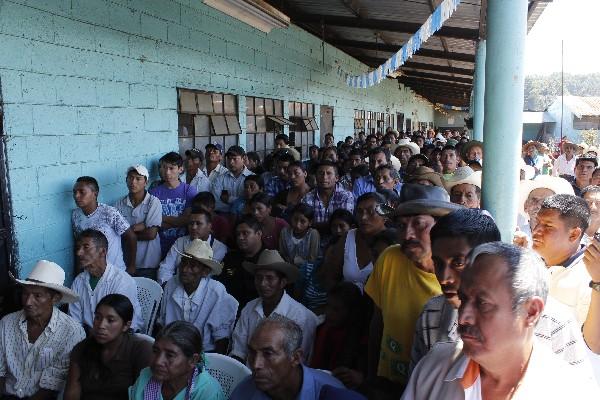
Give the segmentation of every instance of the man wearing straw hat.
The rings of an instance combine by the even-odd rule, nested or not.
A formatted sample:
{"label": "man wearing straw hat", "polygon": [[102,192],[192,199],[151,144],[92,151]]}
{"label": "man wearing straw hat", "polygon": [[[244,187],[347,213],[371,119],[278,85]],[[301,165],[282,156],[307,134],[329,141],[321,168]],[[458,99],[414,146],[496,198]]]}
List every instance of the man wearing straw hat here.
{"label": "man wearing straw hat", "polygon": [[448,176],[444,178],[444,184],[446,189],[450,195],[450,199],[452,203],[459,204],[469,208],[480,208],[481,192],[481,183],[482,171],[475,171],[471,168],[466,166],[457,168],[455,172],[452,176]]}
{"label": "man wearing straw hat", "polygon": [[557,176],[562,177],[567,176],[574,177],[575,173],[575,162],[576,164],[575,153],[578,146],[574,144],[569,142],[565,142],[561,144],[563,153],[555,160],[552,172],[553,176]]}
{"label": "man wearing straw hat", "polygon": [[305,362],[309,361],[318,320],[315,314],[289,296],[285,291],[286,286],[296,281],[299,274],[298,269],[295,265],[285,262],[277,250],[267,250],[261,253],[256,263],[243,262],[242,267],[254,276],[254,281],[259,297],[249,302],[243,309],[234,330],[232,340],[232,349],[230,355],[245,362],[248,352],[248,342],[259,321],[273,314],[284,316],[296,322],[302,328],[302,348]]}
{"label": "man wearing straw hat", "polygon": [[223,284],[210,278],[221,273],[222,265],[213,258],[213,251],[209,242],[194,238],[181,253],[181,261],[178,268],[179,272],[166,283],[158,319],[158,323],[163,327],[174,321],[182,320],[192,323],[202,332],[203,346],[204,351],[215,351],[222,354],[226,352],[237,314],[238,302],[226,290]]}
{"label": "man wearing straw hat", "polygon": [[4,317],[0,322],[0,390],[4,395],[3,399],[29,398],[34,399],[53,399],[63,387],[69,367],[69,356],[73,347],[86,337],[82,325],[55,307],[59,302],[72,303],[79,299],[76,293],[64,286],[65,272],[60,266],[50,261],[39,260],[26,280],[16,280],[22,287],[22,299],[23,309]]}

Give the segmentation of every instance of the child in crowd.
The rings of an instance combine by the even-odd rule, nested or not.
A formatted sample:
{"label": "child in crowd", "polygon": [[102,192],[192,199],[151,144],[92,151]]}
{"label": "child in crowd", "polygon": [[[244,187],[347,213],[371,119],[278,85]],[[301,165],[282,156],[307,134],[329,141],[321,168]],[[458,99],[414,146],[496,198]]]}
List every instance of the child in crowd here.
{"label": "child in crowd", "polygon": [[285,227],[280,234],[279,245],[279,249],[280,253],[285,260],[300,267],[306,262],[312,263],[317,260],[320,244],[320,237],[318,231],[312,228],[312,224],[314,219],[314,209],[302,203],[293,208],[291,214],[291,226]]}
{"label": "child in crowd", "polygon": [[237,216],[252,213],[249,204],[251,198],[256,194],[264,191],[264,181],[260,175],[250,175],[245,178],[244,183],[243,195],[238,198],[232,203],[231,208],[231,212]]}
{"label": "child in crowd", "polygon": [[150,194],[156,196],[161,202],[163,215],[161,228],[159,232],[161,249],[161,257],[164,258],[176,239],[186,234],[186,228],[187,220],[191,211],[192,201],[197,192],[195,188],[185,183],[180,181],[179,177],[183,171],[183,159],[177,152],[169,152],[159,159],[160,173],[163,183],[156,187],[150,190]]}
{"label": "child in crowd", "polygon": [[312,368],[327,370],[331,371],[334,376],[342,381],[347,388],[356,389],[363,385],[366,377],[367,363],[368,325],[365,321],[365,308],[361,293],[357,286],[350,282],[340,282],[329,291],[325,310],[325,322],[318,327],[316,332],[313,355],[310,364]]}
{"label": "child in crowd", "polygon": [[272,205],[272,201],[271,197],[264,193],[257,193],[252,198],[250,202],[252,213],[262,226],[262,240],[266,249],[277,250],[279,247],[279,239],[282,229],[289,226],[287,222],[280,218],[274,217],[271,215]]}
{"label": "child in crowd", "polygon": [[232,232],[233,230],[233,226],[228,219],[215,213],[216,201],[214,195],[209,192],[201,192],[196,195],[192,201],[192,207],[203,209],[211,214],[212,233],[217,240],[229,246],[234,244]]}

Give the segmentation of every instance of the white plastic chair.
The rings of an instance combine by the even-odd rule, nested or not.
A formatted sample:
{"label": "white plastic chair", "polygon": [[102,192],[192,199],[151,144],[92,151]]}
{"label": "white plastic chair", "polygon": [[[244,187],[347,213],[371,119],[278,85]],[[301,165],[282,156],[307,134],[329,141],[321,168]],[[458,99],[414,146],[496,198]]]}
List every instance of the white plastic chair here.
{"label": "white plastic chair", "polygon": [[250,369],[240,362],[230,357],[216,353],[205,353],[206,365],[206,370],[220,383],[226,398],[229,398],[235,388],[243,379],[251,374]]}
{"label": "white plastic chair", "polygon": [[141,311],[145,329],[142,333],[149,335],[151,336],[155,321],[159,311],[160,302],[162,297],[163,291],[162,287],[156,282],[148,278],[142,277],[134,277],[137,287],[137,294],[140,305],[142,309]]}

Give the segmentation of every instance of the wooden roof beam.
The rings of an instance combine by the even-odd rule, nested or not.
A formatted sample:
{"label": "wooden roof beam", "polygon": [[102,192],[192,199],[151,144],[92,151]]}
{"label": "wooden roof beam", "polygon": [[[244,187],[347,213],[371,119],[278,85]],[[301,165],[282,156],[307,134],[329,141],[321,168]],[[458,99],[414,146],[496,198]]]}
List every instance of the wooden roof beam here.
{"label": "wooden roof beam", "polygon": [[[402,46],[401,44],[387,44],[371,42],[367,42],[342,39],[327,38],[327,41],[335,47],[342,47],[352,49],[375,50],[394,53],[398,51]],[[421,48],[414,54],[418,56],[453,60],[456,61],[468,62],[475,63],[475,55],[466,53],[457,53],[451,52],[445,53],[444,51]]]}
{"label": "wooden roof beam", "polygon": [[[320,24],[321,22],[326,25],[333,26],[359,28],[375,30],[413,34],[420,28],[422,24],[402,21],[352,17],[336,16],[318,14],[296,13],[287,13],[292,21],[298,23],[315,23]],[[435,33],[435,36],[471,40],[476,40],[479,34],[478,29],[473,29],[445,26]]]}
{"label": "wooden roof beam", "polygon": [[443,81],[447,81],[455,83],[463,83],[472,84],[474,78],[470,77],[455,77],[448,75],[442,75],[429,73],[425,72],[415,71],[402,71],[405,76],[412,77],[424,78],[429,79]]}

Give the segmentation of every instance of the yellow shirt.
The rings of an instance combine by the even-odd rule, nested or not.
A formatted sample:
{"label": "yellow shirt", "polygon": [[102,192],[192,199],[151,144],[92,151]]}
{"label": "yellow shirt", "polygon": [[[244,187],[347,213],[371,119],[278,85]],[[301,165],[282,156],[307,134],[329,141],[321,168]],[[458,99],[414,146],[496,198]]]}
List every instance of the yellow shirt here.
{"label": "yellow shirt", "polygon": [[426,302],[434,296],[441,294],[441,289],[434,273],[429,273],[420,269],[402,253],[400,245],[394,245],[385,250],[378,259],[371,275],[365,286],[365,291],[373,300],[376,306],[380,308],[383,316],[383,331],[378,369],[378,375],[399,383],[406,384],[409,376],[409,363],[416,322]]}

